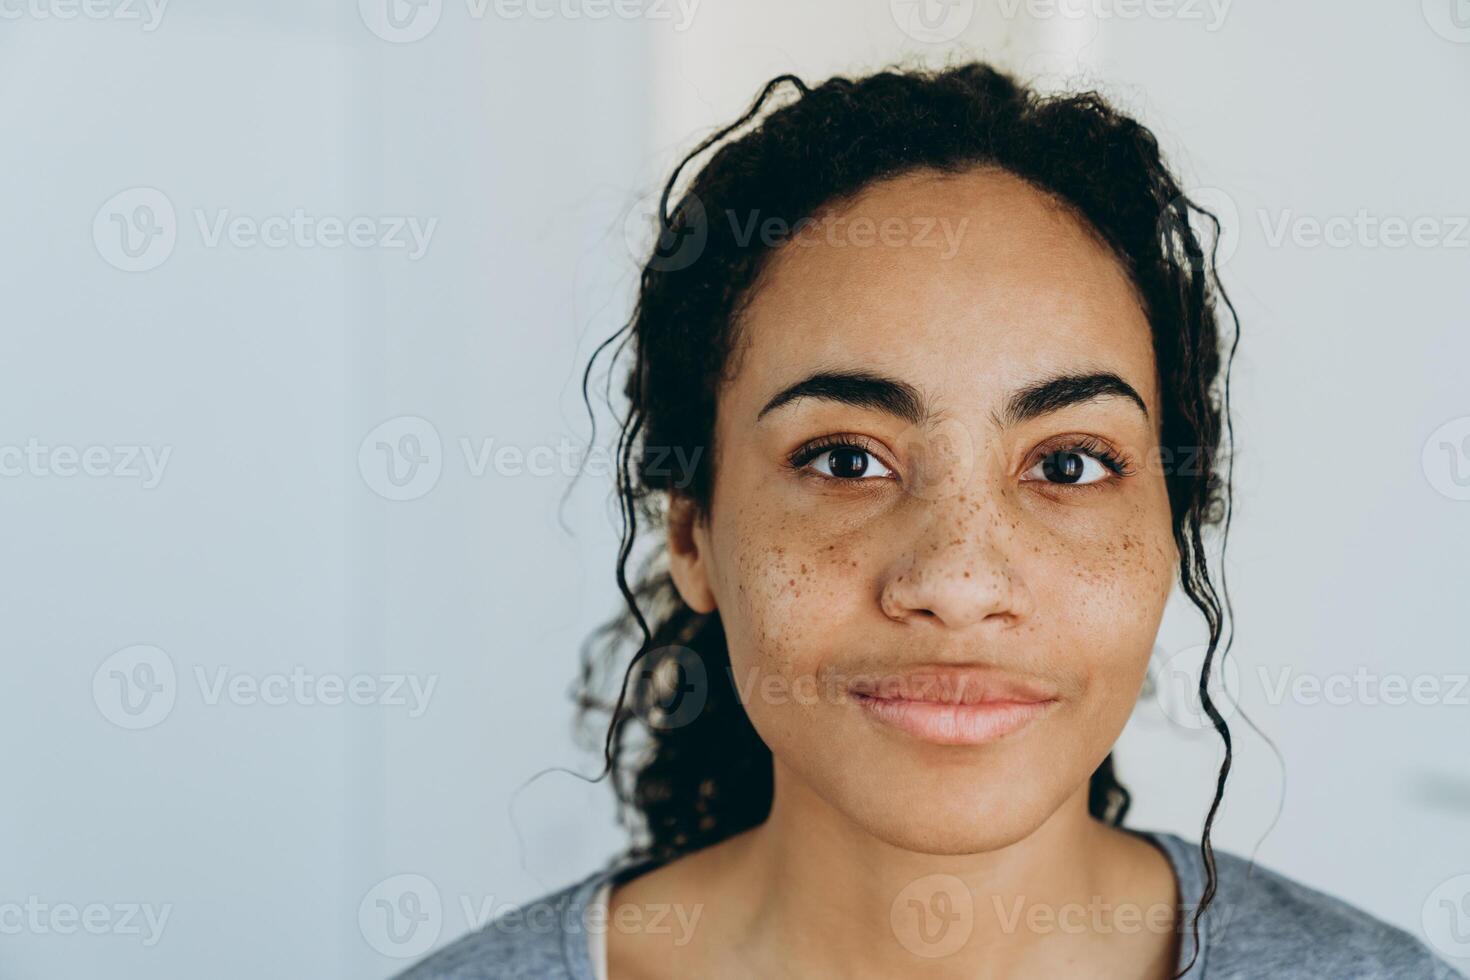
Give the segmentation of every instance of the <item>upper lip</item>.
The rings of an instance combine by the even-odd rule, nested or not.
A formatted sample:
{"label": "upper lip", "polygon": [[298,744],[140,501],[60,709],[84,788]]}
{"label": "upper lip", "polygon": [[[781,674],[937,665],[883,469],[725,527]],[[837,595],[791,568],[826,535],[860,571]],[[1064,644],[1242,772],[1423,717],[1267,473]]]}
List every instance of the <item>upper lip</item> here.
{"label": "upper lip", "polygon": [[1040,680],[1019,675],[992,667],[932,665],[885,672],[872,672],[856,676],[848,686],[849,693],[871,698],[958,705],[971,705],[996,702],[1036,703],[1057,700],[1059,695],[1054,687]]}

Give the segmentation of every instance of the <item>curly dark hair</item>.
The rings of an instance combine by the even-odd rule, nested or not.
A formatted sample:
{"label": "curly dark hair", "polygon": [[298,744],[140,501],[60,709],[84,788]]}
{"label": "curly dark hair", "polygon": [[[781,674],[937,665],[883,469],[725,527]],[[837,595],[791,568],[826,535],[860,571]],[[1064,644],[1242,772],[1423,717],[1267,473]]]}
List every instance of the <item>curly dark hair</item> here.
{"label": "curly dark hair", "polygon": [[[617,453],[617,488],[623,525],[616,577],[627,608],[597,631],[584,649],[578,693],[581,720],[607,718],[602,750],[632,841],[627,857],[667,862],[763,823],[772,804],[773,756],[751,724],[731,680],[726,639],[718,611],[700,615],[680,600],[657,538],[631,581],[627,570],[641,530],[662,529],[670,494],[686,494],[703,513],[711,500],[716,396],[742,308],[774,248],[758,235],[745,236],[710,214],[757,214],[794,225],[886,178],[917,171],[955,173],[982,167],[1001,168],[1060,200],[1084,217],[1126,269],[1145,304],[1162,392],[1162,452],[1178,451],[1187,463],[1165,469],[1182,588],[1206,618],[1210,637],[1197,690],[1226,748],[1200,843],[1208,881],[1192,923],[1198,955],[1198,919],[1215,894],[1216,876],[1210,833],[1231,764],[1231,733],[1206,688],[1230,607],[1227,589],[1223,606],[1210,577],[1201,529],[1230,522],[1231,478],[1221,430],[1229,431],[1229,369],[1238,341],[1238,320],[1222,380],[1217,298],[1235,315],[1190,215],[1219,229],[1215,217],[1188,198],[1163,161],[1154,134],[1093,92],[1046,97],[989,65],[968,63],[941,70],[893,69],[858,78],[834,77],[813,88],[791,74],[771,79],[742,117],[703,141],[680,162],[664,186],[658,205],[659,241],[643,266],[633,318],[594,351],[582,379],[584,400],[597,359],[611,349],[613,367],[631,345]],[[1120,827],[1131,802],[1109,755],[1089,778],[1089,813]],[[704,700],[696,717],[674,726],[657,723],[670,688],[688,668],[702,669]],[[717,148],[669,208],[682,172],[711,148]],[[782,92],[796,96],[759,117]],[[690,463],[683,473],[669,466],[670,454]]]}

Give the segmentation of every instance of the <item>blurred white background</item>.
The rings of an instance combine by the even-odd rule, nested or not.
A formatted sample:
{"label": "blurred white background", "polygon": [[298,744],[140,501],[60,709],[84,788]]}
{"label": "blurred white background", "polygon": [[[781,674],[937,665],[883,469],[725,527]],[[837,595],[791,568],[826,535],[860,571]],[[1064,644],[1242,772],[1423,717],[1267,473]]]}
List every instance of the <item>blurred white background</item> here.
{"label": "blurred white background", "polygon": [[[570,737],[578,645],[617,605],[605,423],[591,449],[578,386],[586,355],[628,315],[649,195],[683,151],[743,110],[765,79],[792,70],[810,81],[884,66],[988,58],[1053,88],[1098,87],[1153,127],[1188,184],[1225,218],[1224,273],[1244,322],[1234,381],[1238,501],[1228,558],[1240,706],[1278,745],[1286,767],[1234,711],[1238,756],[1215,840],[1427,938],[1447,957],[1469,965],[1470,824],[1470,702],[1465,555],[1470,552],[1470,100],[1470,11],[1462,0],[1265,3],[1255,0],[566,0],[0,0],[0,270],[0,486],[5,683],[0,686],[0,738],[8,748],[0,831],[0,978],[384,976],[514,904],[586,874],[619,848],[609,789],[541,769],[598,770]],[[1117,751],[1137,825],[1198,837],[1221,749],[1182,696],[1206,631],[1181,593],[1158,640],[1158,698],[1143,703]],[[594,467],[557,512],[579,458]]]}

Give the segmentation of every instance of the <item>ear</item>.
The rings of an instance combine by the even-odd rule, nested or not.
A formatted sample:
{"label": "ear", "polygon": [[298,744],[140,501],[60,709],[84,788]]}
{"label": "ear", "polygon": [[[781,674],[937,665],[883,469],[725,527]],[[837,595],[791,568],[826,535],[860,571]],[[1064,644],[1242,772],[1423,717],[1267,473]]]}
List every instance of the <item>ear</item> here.
{"label": "ear", "polygon": [[684,494],[671,490],[667,511],[667,540],[671,575],[677,590],[686,605],[701,615],[716,609],[716,601],[709,579],[710,548],[706,525],[694,501]]}

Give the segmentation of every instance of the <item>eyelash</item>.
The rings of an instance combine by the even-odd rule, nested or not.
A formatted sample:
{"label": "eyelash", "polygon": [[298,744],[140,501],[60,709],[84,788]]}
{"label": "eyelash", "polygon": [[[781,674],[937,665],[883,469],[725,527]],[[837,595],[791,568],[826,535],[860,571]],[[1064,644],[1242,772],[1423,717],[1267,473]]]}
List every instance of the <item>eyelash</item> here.
{"label": "eyelash", "polygon": [[[1098,438],[1091,436],[1077,436],[1066,438],[1040,452],[1027,470],[1049,457],[1061,453],[1077,453],[1091,456],[1114,476],[1087,484],[1053,483],[1045,480],[1033,481],[1068,490],[1083,490],[1103,486],[1134,474],[1127,460]],[[896,471],[897,467],[888,461],[876,449],[873,440],[858,434],[836,434],[818,438],[802,445],[787,456],[788,466],[803,472],[809,463],[824,453],[840,449],[849,449],[871,454],[887,469]],[[812,472],[811,476],[828,482],[861,483],[889,477],[867,478],[843,478]]]}
{"label": "eyelash", "polygon": [[[1053,447],[1049,447],[1037,457],[1037,463],[1057,453],[1078,453],[1092,456],[1117,478],[1132,476],[1133,472],[1126,459],[1112,449],[1108,444],[1093,436],[1067,437]],[[1052,486],[1079,489],[1098,486],[1113,482],[1112,478],[1085,485],[1065,484],[1048,484]]]}
{"label": "eyelash", "polygon": [[[896,471],[897,467],[886,459],[883,453],[879,452],[873,440],[858,434],[842,433],[818,438],[800,446],[788,456],[788,464],[794,469],[801,471],[813,460],[825,453],[840,449],[851,449],[870,454],[875,457],[889,470]],[[863,482],[862,480],[833,477],[814,472],[810,475],[820,479],[834,482],[851,483]],[[887,477],[867,479],[888,479]]]}

